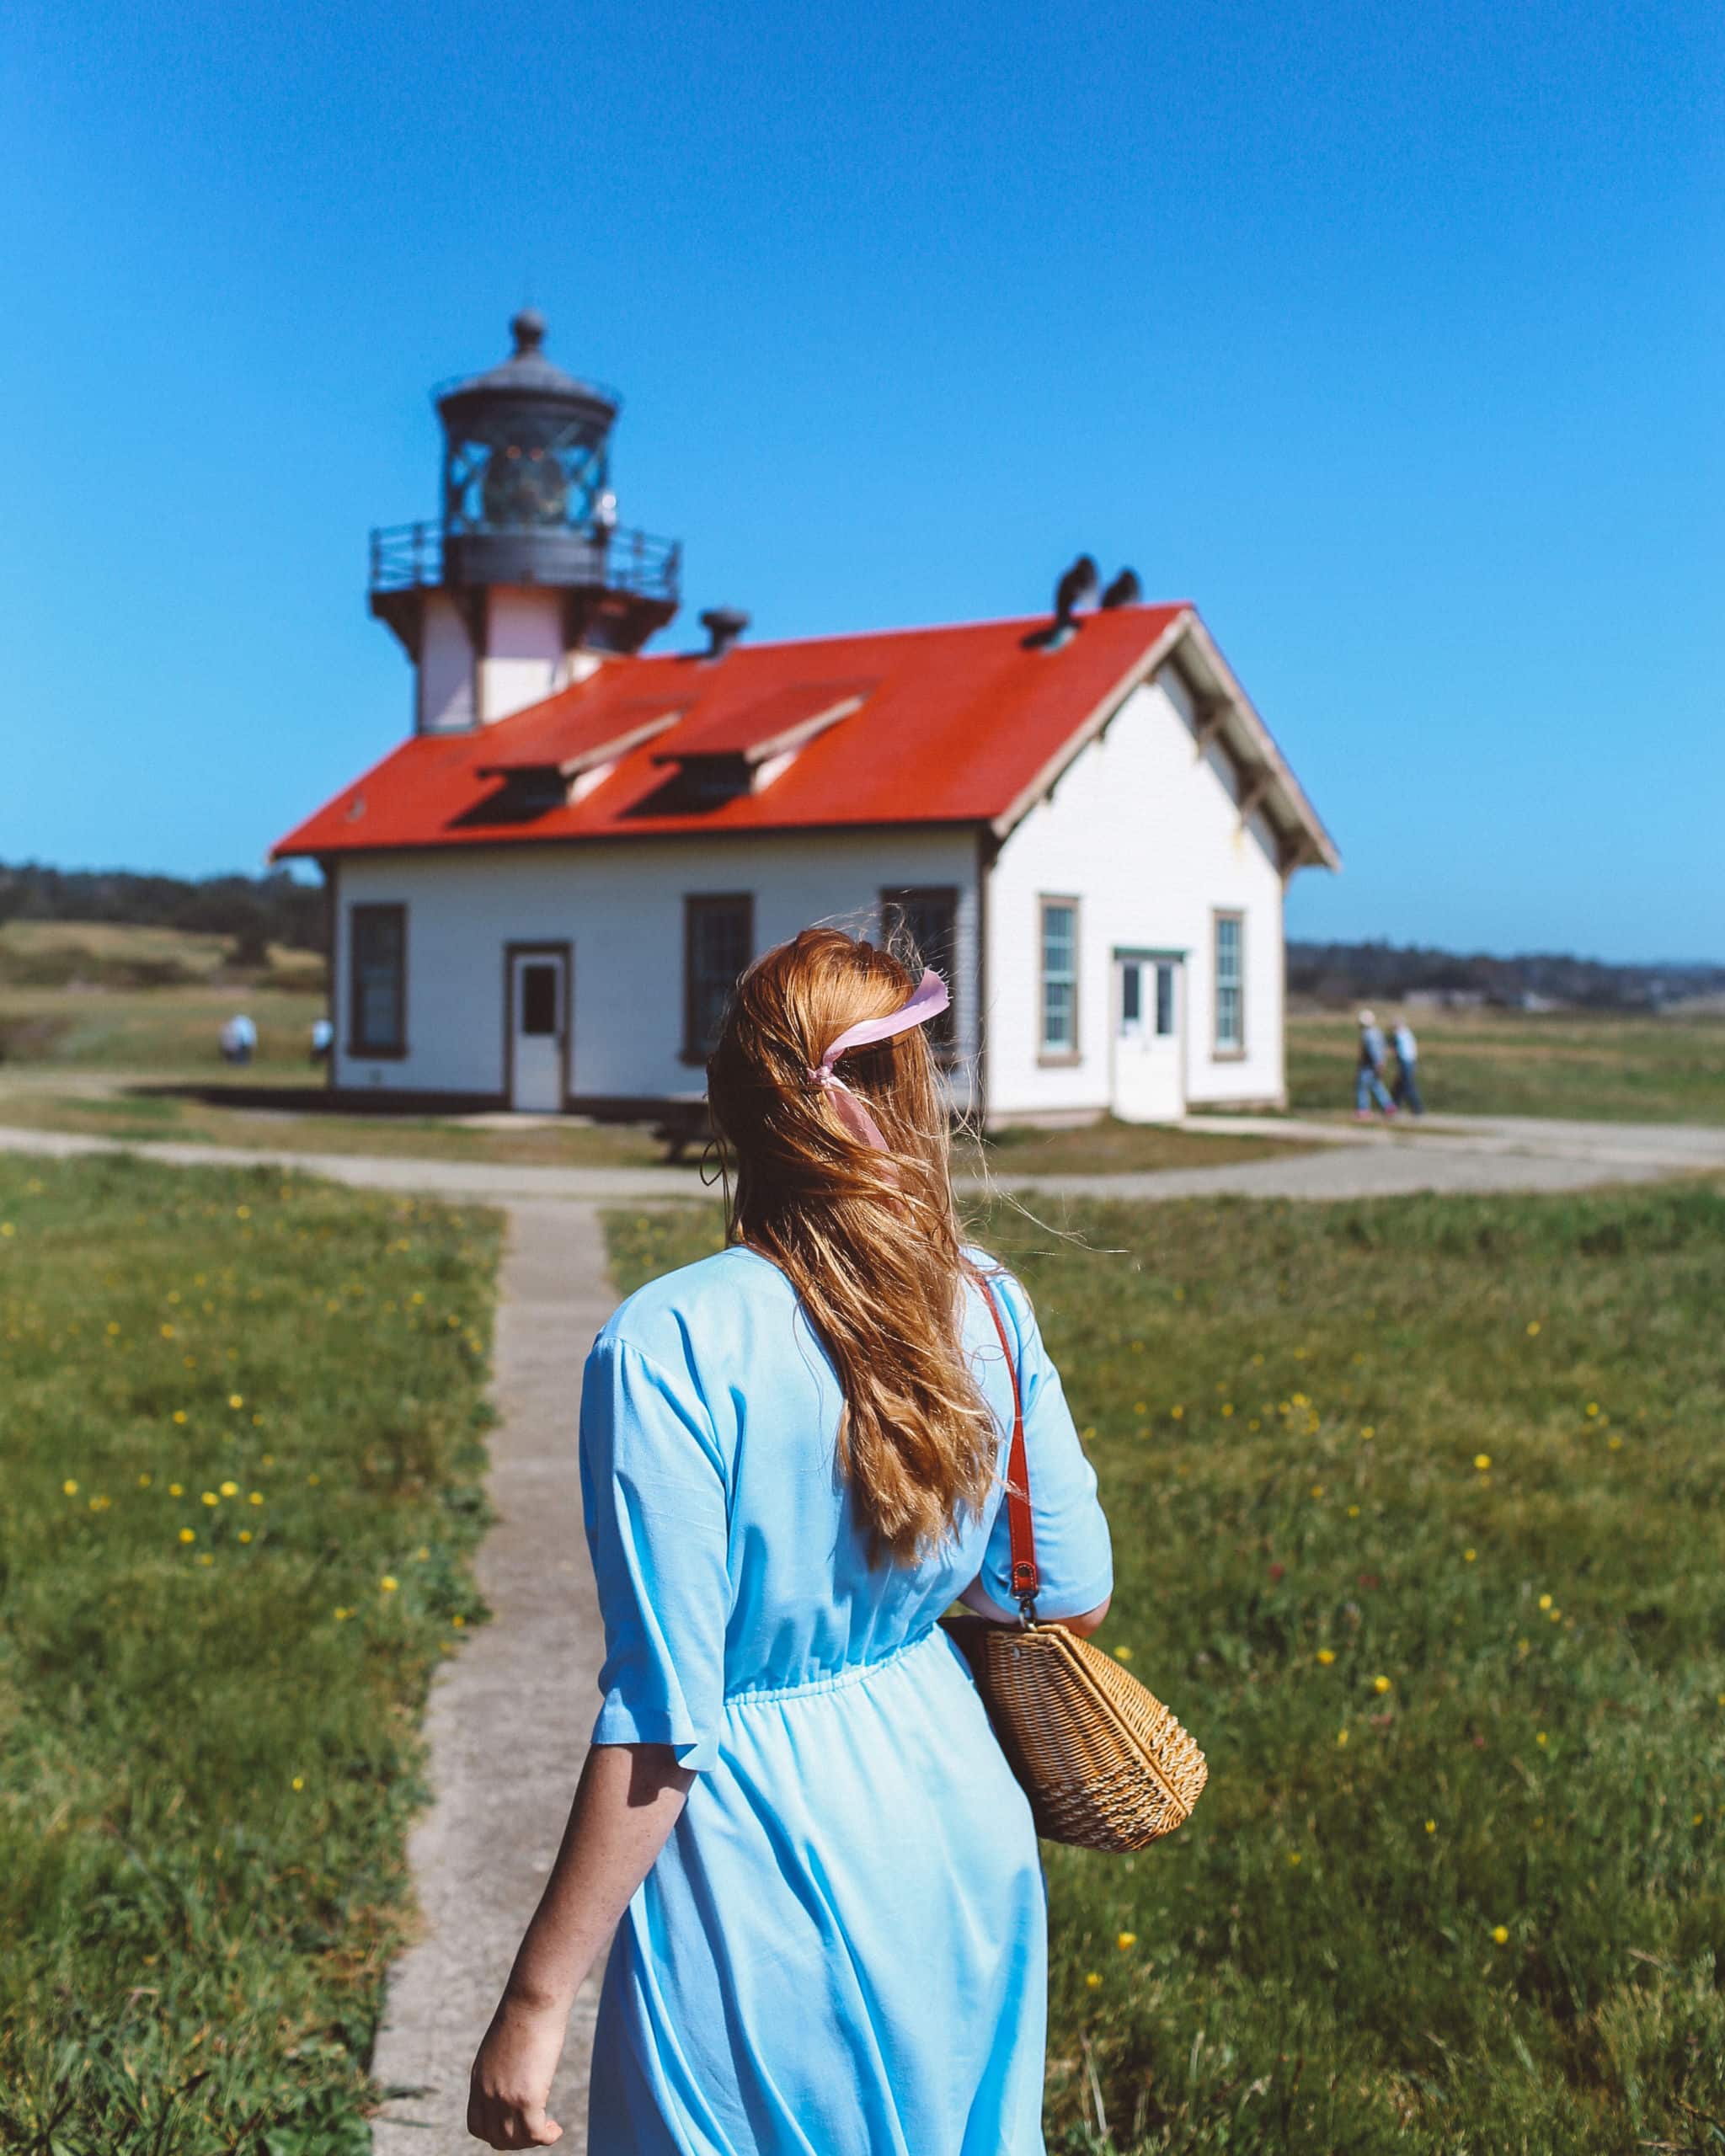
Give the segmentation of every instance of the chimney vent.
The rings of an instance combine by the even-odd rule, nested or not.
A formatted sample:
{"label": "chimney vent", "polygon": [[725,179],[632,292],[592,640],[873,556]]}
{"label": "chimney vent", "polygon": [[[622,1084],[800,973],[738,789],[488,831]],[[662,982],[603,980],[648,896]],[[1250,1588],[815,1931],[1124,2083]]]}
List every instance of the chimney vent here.
{"label": "chimney vent", "polygon": [[703,657],[708,662],[721,660],[750,626],[750,617],[747,612],[732,607],[715,607],[703,611],[699,617],[701,625],[708,631],[710,643]]}

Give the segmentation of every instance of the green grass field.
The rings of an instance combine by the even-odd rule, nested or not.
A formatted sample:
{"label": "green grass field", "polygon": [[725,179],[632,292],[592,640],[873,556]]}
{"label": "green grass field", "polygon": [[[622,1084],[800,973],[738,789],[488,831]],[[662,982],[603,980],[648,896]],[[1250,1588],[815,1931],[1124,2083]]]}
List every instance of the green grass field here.
{"label": "green grass field", "polygon": [[360,1196],[265,1171],[185,1177],[119,1158],[54,1166],[0,1160],[0,2147],[51,2156],[363,2156],[366,2072],[386,1960],[403,1931],[405,1830],[421,1795],[417,1716],[430,1668],[478,1615],[467,1558],[482,1523],[483,1431],[497,1231],[494,1215]]}
{"label": "green grass field", "polygon": [[[1725,1298],[1725,1194],[1692,1186],[1566,1198],[1421,1199],[1305,1209],[1228,1201],[1076,1214],[1089,1246],[1052,1246],[1007,1211],[980,1229],[1028,1279],[1098,1469],[1116,1539],[1117,1604],[1101,1636],[1176,1708],[1209,1753],[1211,1786],[1186,1831],[1135,1858],[1049,1850],[1053,1918],[1049,2131],[1062,2152],[1262,2152],[1262,2156],[1584,2156],[1725,2148],[1725,1529],[1717,1450],[1725,1396],[1716,1315]],[[713,1246],[713,1213],[614,1217],[614,1265],[624,1286]]]}
{"label": "green grass field", "polygon": [[[1465,1012],[1416,1011],[1409,1014],[1420,1044],[1420,1082],[1429,1110],[1436,1112],[1630,1121],[1725,1123],[1725,1017],[1627,1017],[1571,1011],[1536,1014],[1482,1010]],[[1295,1112],[1352,1111],[1357,1036],[1352,1011],[1290,1015],[1286,1043],[1290,1105]],[[1381,1006],[1378,1015],[1387,1024],[1392,1006]]]}

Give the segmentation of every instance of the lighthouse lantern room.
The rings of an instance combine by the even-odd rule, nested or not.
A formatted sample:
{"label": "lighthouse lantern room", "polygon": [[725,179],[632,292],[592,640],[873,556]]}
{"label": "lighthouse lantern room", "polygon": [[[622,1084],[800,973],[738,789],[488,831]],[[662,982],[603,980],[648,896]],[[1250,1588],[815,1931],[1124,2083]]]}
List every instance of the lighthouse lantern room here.
{"label": "lighthouse lantern room", "polygon": [[371,536],[370,607],[398,637],[415,669],[414,728],[425,734],[463,731],[498,720],[592,672],[605,653],[633,654],[677,611],[681,563],[678,544],[618,527],[609,477],[610,434],[621,403],[616,393],[574,379],[543,356],[544,319],[528,309],[512,320],[513,354],[489,371],[441,389],[435,398],[445,438],[441,520],[374,530]]}

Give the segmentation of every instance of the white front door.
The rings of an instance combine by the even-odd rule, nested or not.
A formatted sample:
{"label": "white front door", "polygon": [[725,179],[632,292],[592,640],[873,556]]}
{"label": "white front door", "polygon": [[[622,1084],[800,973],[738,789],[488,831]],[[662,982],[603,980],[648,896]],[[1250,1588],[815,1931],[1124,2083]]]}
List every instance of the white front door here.
{"label": "white front door", "polygon": [[514,1111],[552,1113],[563,1110],[569,1001],[568,958],[561,950],[510,952],[508,961],[510,1065],[510,1105]]}
{"label": "white front door", "polygon": [[1113,1067],[1113,1113],[1123,1121],[1145,1123],[1173,1120],[1185,1113],[1183,1037],[1185,989],[1183,961],[1177,955],[1116,951],[1114,957]]}

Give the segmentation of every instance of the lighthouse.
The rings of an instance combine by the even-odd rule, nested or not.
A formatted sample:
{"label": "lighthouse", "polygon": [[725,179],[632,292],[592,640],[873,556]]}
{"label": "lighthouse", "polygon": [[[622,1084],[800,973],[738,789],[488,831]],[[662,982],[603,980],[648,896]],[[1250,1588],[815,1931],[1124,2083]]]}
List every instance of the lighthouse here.
{"label": "lighthouse", "polygon": [[414,730],[435,734],[470,732],[540,701],[596,670],[606,654],[633,654],[676,612],[681,558],[679,544],[619,527],[610,480],[610,437],[622,403],[616,392],[574,378],[544,356],[545,320],[529,308],[513,318],[511,356],[483,374],[440,387],[434,398],[443,435],[441,516],[435,520],[374,529],[371,535],[370,608],[398,638],[414,670]]}

